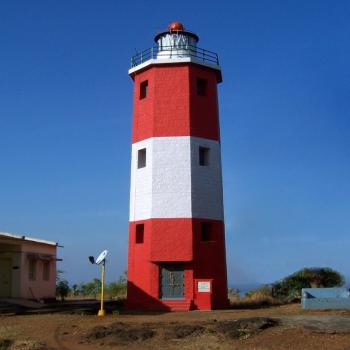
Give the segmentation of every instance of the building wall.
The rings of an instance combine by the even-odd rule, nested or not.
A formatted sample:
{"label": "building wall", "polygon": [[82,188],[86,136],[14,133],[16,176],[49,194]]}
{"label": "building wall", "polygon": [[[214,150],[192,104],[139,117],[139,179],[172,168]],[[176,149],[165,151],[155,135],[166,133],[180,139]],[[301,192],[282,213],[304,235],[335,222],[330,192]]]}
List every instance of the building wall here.
{"label": "building wall", "polygon": [[[185,268],[185,300],[192,300],[194,296],[194,279],[212,279],[213,286],[212,303],[212,308],[223,308],[227,306],[227,285],[224,228],[223,222],[219,220],[193,219],[152,219],[130,223],[129,233],[128,298],[128,307],[157,308],[159,296],[159,266],[163,263],[181,263]],[[211,241],[201,241],[201,225],[204,221],[212,224],[213,234]],[[136,243],[136,224],[144,224],[144,243]],[[194,299],[194,308],[197,305]]]}
{"label": "building wall", "polygon": [[[11,290],[10,297],[17,298],[37,299],[46,298],[55,298],[56,282],[56,246],[24,240],[20,240],[0,237],[0,259],[6,259],[10,260],[11,286]],[[43,277],[43,261],[40,257],[46,256],[44,255],[51,256],[49,276],[49,280],[47,282]],[[29,280],[29,269],[30,259],[35,256],[36,268],[35,280]]]}
{"label": "building wall", "polygon": [[[225,252],[225,230],[223,221],[217,220],[203,220],[195,219],[193,223],[194,241],[194,262],[193,267],[195,279],[212,279],[212,308],[224,308],[228,306],[227,285],[226,257]],[[204,222],[210,222],[213,227],[213,239],[210,241],[201,241],[201,223]]]}
{"label": "building wall", "polygon": [[16,298],[20,298],[21,282],[21,253],[19,245],[11,244],[4,244],[0,243],[0,259],[6,259],[10,260],[11,270],[11,296]]}
{"label": "building wall", "polygon": [[50,299],[56,297],[56,260],[50,260],[50,267],[49,280],[45,281],[43,278],[43,260],[36,260],[36,276],[35,280],[29,280],[29,264],[30,258],[27,253],[34,253],[46,255],[51,255],[56,259],[56,246],[46,245],[28,241],[22,243],[21,266],[21,298],[38,299],[45,298]]}

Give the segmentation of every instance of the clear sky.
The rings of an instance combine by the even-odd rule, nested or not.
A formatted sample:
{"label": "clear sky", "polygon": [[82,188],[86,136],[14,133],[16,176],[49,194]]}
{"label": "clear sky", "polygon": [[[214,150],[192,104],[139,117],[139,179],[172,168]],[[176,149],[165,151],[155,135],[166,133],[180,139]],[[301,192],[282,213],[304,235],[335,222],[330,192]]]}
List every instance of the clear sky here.
{"label": "clear sky", "polygon": [[82,282],[99,275],[98,269],[88,262],[87,257],[109,248],[108,279],[114,280],[126,269],[132,103],[132,81],[127,74],[131,57],[135,52],[152,46],[154,35],[174,20],[181,20],[187,28],[200,36],[199,46],[219,53],[224,82],[219,86],[228,271],[230,285],[272,282],[304,266],[327,266],[337,269],[350,279],[350,120],[350,1],[302,0],[178,1],[46,0],[0,1],[0,230],[57,241],[65,247],[57,254],[64,259],[59,265],[70,282]]}

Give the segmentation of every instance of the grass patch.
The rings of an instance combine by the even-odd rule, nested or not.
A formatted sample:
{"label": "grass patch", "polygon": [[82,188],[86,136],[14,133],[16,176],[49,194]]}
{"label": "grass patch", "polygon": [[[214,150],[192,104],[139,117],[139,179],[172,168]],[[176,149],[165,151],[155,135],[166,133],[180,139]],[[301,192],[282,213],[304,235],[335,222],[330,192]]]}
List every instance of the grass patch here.
{"label": "grass patch", "polygon": [[15,340],[6,338],[2,338],[1,340],[0,338],[0,350],[49,350],[51,349],[46,346],[46,344],[36,341],[30,340]]}
{"label": "grass patch", "polygon": [[0,350],[9,350],[11,346],[13,343],[14,342],[10,339],[0,339]]}
{"label": "grass patch", "polygon": [[236,309],[256,309],[270,307],[283,305],[286,303],[282,301],[282,300],[261,294],[255,293],[253,295],[241,298],[230,299],[230,304],[231,308]]}

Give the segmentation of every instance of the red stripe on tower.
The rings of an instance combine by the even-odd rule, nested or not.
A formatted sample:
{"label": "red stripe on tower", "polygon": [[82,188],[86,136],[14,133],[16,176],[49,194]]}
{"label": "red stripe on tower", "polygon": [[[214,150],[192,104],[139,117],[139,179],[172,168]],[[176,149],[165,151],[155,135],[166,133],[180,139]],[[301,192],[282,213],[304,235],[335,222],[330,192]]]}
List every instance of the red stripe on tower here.
{"label": "red stripe on tower", "polygon": [[[173,64],[171,65],[154,65],[148,69],[137,74],[133,75],[135,84],[134,101],[134,112],[132,141],[134,143],[150,137],[175,136],[194,136],[206,138],[219,141],[218,109],[217,100],[217,71],[197,65],[191,64]],[[144,81],[148,84],[147,98],[140,99],[140,90]],[[197,89],[203,89],[203,95],[197,95]]]}
{"label": "red stripe on tower", "polygon": [[132,144],[128,270],[128,287],[127,306],[131,308],[161,310],[181,310],[223,308],[228,306],[224,228],[219,121],[217,99],[217,83],[221,81],[221,72],[216,54],[197,47],[198,36],[185,30],[179,22],[173,22],[168,30],[156,36],[157,47],[135,56],[129,73],[134,81],[134,106]]}

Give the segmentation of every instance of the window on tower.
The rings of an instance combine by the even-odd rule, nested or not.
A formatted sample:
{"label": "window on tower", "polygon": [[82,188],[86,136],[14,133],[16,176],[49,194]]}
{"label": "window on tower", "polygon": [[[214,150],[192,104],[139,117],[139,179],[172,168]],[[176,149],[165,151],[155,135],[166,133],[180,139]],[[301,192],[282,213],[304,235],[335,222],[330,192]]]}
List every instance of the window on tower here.
{"label": "window on tower", "polygon": [[140,168],[146,167],[146,148],[138,150],[138,154],[137,167]]}
{"label": "window on tower", "polygon": [[206,95],[207,85],[207,80],[199,78],[197,78],[197,87],[196,85],[197,91],[197,95],[201,96],[205,96]]}
{"label": "window on tower", "polygon": [[135,242],[138,244],[142,244],[144,241],[144,224],[137,224],[136,227],[136,233]]}
{"label": "window on tower", "polygon": [[210,149],[206,147],[201,147],[200,145],[199,150],[199,165],[202,166],[208,166],[209,164],[209,153]]}
{"label": "window on tower", "polygon": [[205,242],[209,241],[213,241],[213,235],[212,224],[207,222],[203,223],[201,223],[201,241]]}
{"label": "window on tower", "polygon": [[140,99],[146,98],[148,94],[148,80],[141,82],[140,87]]}

